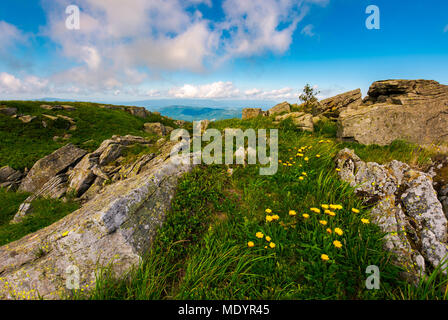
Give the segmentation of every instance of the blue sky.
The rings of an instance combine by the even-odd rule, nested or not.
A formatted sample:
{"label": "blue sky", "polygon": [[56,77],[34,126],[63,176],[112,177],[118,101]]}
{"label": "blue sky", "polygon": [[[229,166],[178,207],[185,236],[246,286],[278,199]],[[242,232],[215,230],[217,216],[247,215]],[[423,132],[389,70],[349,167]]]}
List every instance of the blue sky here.
{"label": "blue sky", "polygon": [[[307,82],[321,90],[320,97],[326,97],[361,87],[364,95],[373,81],[394,78],[413,79],[417,78],[432,79],[448,85],[448,2],[443,0],[412,1],[392,0],[266,0],[259,1],[229,0],[43,0],[39,1],[19,0],[1,0],[0,8],[0,99],[29,99],[47,97],[83,100],[131,101],[166,98],[240,100],[271,100],[296,102],[299,91]],[[380,9],[380,30],[368,30],[365,24],[367,18],[366,7],[374,4]],[[67,5],[77,5],[80,10],[80,30],[70,30],[66,28]]]}

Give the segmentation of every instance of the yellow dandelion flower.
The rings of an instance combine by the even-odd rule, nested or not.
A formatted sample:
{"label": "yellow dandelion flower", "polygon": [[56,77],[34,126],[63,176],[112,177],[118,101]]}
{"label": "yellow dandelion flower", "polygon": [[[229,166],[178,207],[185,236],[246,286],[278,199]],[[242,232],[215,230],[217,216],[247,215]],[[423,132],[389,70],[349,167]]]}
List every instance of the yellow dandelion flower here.
{"label": "yellow dandelion flower", "polygon": [[320,220],[319,223],[325,226],[326,224],[327,226],[327,221],[325,220]]}
{"label": "yellow dandelion flower", "polygon": [[266,217],[266,221],[269,222],[271,222],[273,219],[271,215],[267,215]]}
{"label": "yellow dandelion flower", "polygon": [[365,218],[361,219],[361,222],[364,224],[368,224],[371,222],[367,219],[363,219]]}
{"label": "yellow dandelion flower", "polygon": [[271,241],[271,237],[270,236],[266,236],[265,240],[266,238],[266,241],[270,242]]}
{"label": "yellow dandelion flower", "polygon": [[261,239],[261,238],[265,237],[264,236],[262,232],[257,232],[256,235],[256,237]]}
{"label": "yellow dandelion flower", "polygon": [[290,210],[289,213],[290,216],[295,216],[296,215],[296,211],[294,210]]}
{"label": "yellow dandelion flower", "polygon": [[333,240],[333,245],[337,248],[341,248],[342,247],[342,243],[340,241],[336,240],[334,242]]}
{"label": "yellow dandelion flower", "polygon": [[269,214],[270,212],[271,214],[272,210],[268,208],[264,211]]}
{"label": "yellow dandelion flower", "polygon": [[322,253],[321,258],[323,261],[328,261],[329,260],[329,256],[325,254],[323,254]]}
{"label": "yellow dandelion flower", "polygon": [[302,172],[303,177],[304,176],[307,176],[307,173],[306,172]]}
{"label": "yellow dandelion flower", "polygon": [[250,241],[247,243],[248,247],[254,247],[254,242],[252,241]]}
{"label": "yellow dandelion flower", "polygon": [[303,216],[302,214],[303,218],[308,219],[310,217],[309,214],[303,214]]}
{"label": "yellow dandelion flower", "polygon": [[304,160],[307,161],[310,159],[307,157],[305,157]]}
{"label": "yellow dandelion flower", "polygon": [[274,244],[276,243],[270,242],[269,246],[271,247],[269,248],[275,248],[276,245]]}
{"label": "yellow dandelion flower", "polygon": [[278,220],[279,218],[279,216],[277,215],[273,215],[272,218],[274,220]]}
{"label": "yellow dandelion flower", "polygon": [[301,176],[300,175],[299,180],[303,181],[305,179],[303,178],[305,177]]}
{"label": "yellow dandelion flower", "polygon": [[310,208],[310,210],[316,213],[320,213],[321,212],[319,208],[318,208],[312,207],[314,208]]}
{"label": "yellow dandelion flower", "polygon": [[320,206],[324,209],[329,209],[329,205],[327,204],[323,204]]}
{"label": "yellow dandelion flower", "polygon": [[332,233],[332,230],[329,228],[327,228],[326,231],[329,235],[330,234]]}
{"label": "yellow dandelion flower", "polygon": [[337,169],[336,167],[336,171],[339,172],[342,170],[338,168]]}
{"label": "yellow dandelion flower", "polygon": [[318,158],[322,157],[318,154],[315,156]]}
{"label": "yellow dandelion flower", "polygon": [[344,233],[343,232],[342,229],[338,228],[336,228],[335,227],[334,232],[340,236]]}
{"label": "yellow dandelion flower", "polygon": [[65,231],[67,232],[62,233],[62,235],[60,236],[65,237],[69,234],[69,231]]}
{"label": "yellow dandelion flower", "polygon": [[357,210],[359,209],[353,208],[350,210],[354,213],[358,213],[361,211]]}

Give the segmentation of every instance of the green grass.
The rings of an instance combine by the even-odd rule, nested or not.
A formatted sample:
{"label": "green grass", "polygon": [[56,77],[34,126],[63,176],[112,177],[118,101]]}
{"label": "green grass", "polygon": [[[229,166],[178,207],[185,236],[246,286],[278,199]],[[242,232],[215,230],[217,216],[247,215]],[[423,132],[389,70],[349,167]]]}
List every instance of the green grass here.
{"label": "green grass", "polygon": [[[279,149],[282,162],[290,162],[292,166],[281,165],[277,174],[272,176],[259,176],[258,166],[236,167],[232,176],[227,176],[225,166],[200,166],[181,180],[172,208],[149,253],[141,265],[132,270],[126,277],[115,279],[107,268],[98,279],[96,287],[90,295],[76,296],[82,299],[411,299],[446,299],[446,292],[440,289],[447,283],[441,281],[437,270],[417,288],[408,284],[398,276],[402,270],[391,263],[392,256],[383,249],[383,235],[375,225],[362,223],[361,218],[368,218],[369,208],[363,206],[351,187],[339,179],[334,169],[333,157],[343,146],[350,146],[366,152],[362,156],[385,160],[391,157],[401,160],[410,159],[408,152],[416,147],[398,142],[393,147],[363,147],[338,143],[330,137],[335,133],[331,128],[323,128],[315,134],[298,132],[287,120],[280,124]],[[220,129],[235,127],[246,128],[275,128],[270,119],[258,118],[246,121],[233,119],[215,122],[211,126]],[[368,265],[377,265],[381,272],[381,290],[365,289],[366,269]],[[340,204],[344,207],[332,217],[323,213],[317,214],[310,211],[310,207],[320,207],[321,204]],[[267,240],[255,237],[257,231],[271,237],[276,246],[272,250]],[[266,208],[280,216],[278,221],[266,222]],[[342,236],[327,233],[325,229],[338,227],[344,231]],[[297,157],[297,148],[312,146],[304,152],[304,157]],[[340,240],[343,248],[335,248],[333,240]],[[321,260],[321,254],[327,254],[331,259],[325,262]],[[288,210],[296,210],[297,216],[290,216]],[[350,208],[357,208],[362,212],[355,214]],[[254,241],[255,247],[248,247],[248,241]],[[412,157],[418,161],[425,162],[425,158]],[[302,213],[310,214],[310,219],[303,218]],[[327,226],[320,224],[319,220],[327,220]]]}
{"label": "green grass", "polygon": [[[250,120],[229,119],[211,123],[210,127],[220,129],[230,128],[279,129],[279,158],[281,162],[277,174],[270,176],[260,176],[258,165],[234,166],[233,176],[229,176],[224,165],[199,166],[181,179],[171,210],[143,262],[121,278],[115,278],[110,267],[104,267],[97,280],[95,289],[88,293],[74,293],[73,299],[446,299],[446,279],[441,274],[441,270],[435,270],[417,286],[409,285],[399,277],[401,269],[391,263],[392,256],[383,249],[383,235],[375,225],[362,223],[361,219],[369,216],[370,207],[364,207],[350,186],[339,179],[335,171],[333,158],[344,147],[352,148],[363,160],[383,163],[395,159],[423,167],[432,154],[409,143],[398,141],[389,146],[364,146],[354,143],[340,143],[335,139],[337,128],[333,122],[319,122],[313,134],[297,130],[290,119],[275,125],[272,118],[261,117]],[[68,141],[92,151],[104,140],[115,134],[133,134],[153,138],[142,131],[144,122],[158,121],[174,127],[173,123],[153,115],[154,119],[140,119],[119,110],[100,109],[97,105],[84,103],[69,103],[79,109],[71,112],[51,112],[41,109],[38,102],[0,102],[19,108],[19,112],[35,115],[60,113],[76,119],[78,128]],[[0,166],[7,164],[17,169],[31,166],[37,160],[67,142],[54,142],[52,136],[64,134],[63,122],[45,130],[38,124],[25,124],[0,115]],[[16,226],[8,224],[27,194],[0,191],[0,245],[20,238],[52,223],[78,208],[76,202],[42,199],[34,201],[35,213]],[[369,290],[365,289],[366,269],[370,265],[377,265],[381,272],[381,290]],[[144,154],[156,151],[152,147],[134,146],[125,151],[124,157],[130,162]],[[336,216],[314,213],[309,210],[322,204],[340,204],[344,209],[336,211]],[[279,216],[279,221],[266,222],[266,208]],[[275,248],[270,248],[268,240],[256,238],[257,231],[272,238]],[[340,240],[343,248],[335,248],[333,240]],[[344,231],[341,236],[334,234],[336,226]],[[321,261],[321,254],[328,254],[330,261]],[[303,147],[303,157],[297,156],[298,150]],[[290,217],[289,210],[295,210],[298,214]],[[254,241],[255,247],[248,247],[248,241]],[[360,213],[352,213],[351,208],[360,209]],[[310,214],[309,220],[302,217],[304,213]],[[327,220],[327,225],[323,226],[319,220]]]}
{"label": "green grass", "polygon": [[[101,142],[112,137],[112,135],[122,135],[131,134],[151,138],[156,142],[158,138],[143,131],[143,124],[147,122],[159,122],[172,127],[177,127],[173,121],[154,114],[145,119],[139,118],[121,110],[101,109],[98,104],[79,102],[71,102],[63,103],[76,107],[75,111],[51,111],[40,108],[41,104],[53,105],[62,103],[53,102],[23,101],[0,101],[0,105],[18,108],[18,114],[32,115],[38,117],[30,123],[25,124],[19,120],[0,114],[0,166],[9,165],[14,168],[22,170],[26,168],[30,169],[37,160],[68,143],[72,143],[89,151],[95,150]],[[45,118],[42,114],[68,116],[75,120],[77,129],[69,132],[67,123],[62,120],[53,122]],[[53,141],[54,136],[63,136],[67,133],[72,135],[68,140]],[[44,128],[41,120],[47,121],[48,127]]]}
{"label": "green grass", "polygon": [[52,224],[65,216],[79,208],[78,203],[71,201],[64,202],[60,200],[48,199],[37,199],[32,202],[33,212],[32,214],[26,217],[19,224],[8,224],[14,216],[18,209],[20,204],[24,201],[29,194],[14,192],[10,192],[0,188],[0,246],[22,238],[26,235],[41,229]]}

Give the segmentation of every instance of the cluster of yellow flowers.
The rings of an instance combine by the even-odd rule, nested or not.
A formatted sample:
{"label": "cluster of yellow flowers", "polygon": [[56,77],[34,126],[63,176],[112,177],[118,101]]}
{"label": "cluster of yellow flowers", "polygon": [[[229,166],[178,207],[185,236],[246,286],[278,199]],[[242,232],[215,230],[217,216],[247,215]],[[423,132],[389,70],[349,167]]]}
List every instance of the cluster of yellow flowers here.
{"label": "cluster of yellow flowers", "polygon": [[[277,245],[273,242],[272,241],[271,237],[266,235],[266,237],[262,232],[258,232],[255,234],[256,238],[261,239],[265,238],[265,239],[269,244],[264,246],[265,249],[269,247],[269,248],[274,249],[276,246]],[[252,241],[250,241],[247,243],[248,247],[254,247],[255,245],[256,244]]]}
{"label": "cluster of yellow flowers", "polygon": [[270,215],[272,212],[272,210],[268,208],[268,209],[265,210],[266,214],[267,212],[266,218],[266,222],[269,222],[279,220],[280,217],[276,214],[274,215]]}

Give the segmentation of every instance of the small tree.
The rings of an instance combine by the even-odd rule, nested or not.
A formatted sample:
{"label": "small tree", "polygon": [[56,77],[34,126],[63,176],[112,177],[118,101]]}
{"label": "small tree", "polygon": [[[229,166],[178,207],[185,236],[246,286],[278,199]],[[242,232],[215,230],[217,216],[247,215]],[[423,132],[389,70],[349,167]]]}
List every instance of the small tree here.
{"label": "small tree", "polygon": [[306,84],[301,95],[299,97],[300,100],[303,101],[304,107],[304,111],[307,112],[312,113],[313,115],[317,114],[318,99],[315,96],[321,92],[312,87],[311,86],[310,84]]}

